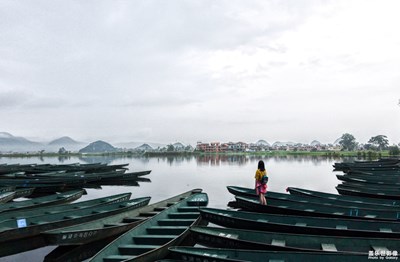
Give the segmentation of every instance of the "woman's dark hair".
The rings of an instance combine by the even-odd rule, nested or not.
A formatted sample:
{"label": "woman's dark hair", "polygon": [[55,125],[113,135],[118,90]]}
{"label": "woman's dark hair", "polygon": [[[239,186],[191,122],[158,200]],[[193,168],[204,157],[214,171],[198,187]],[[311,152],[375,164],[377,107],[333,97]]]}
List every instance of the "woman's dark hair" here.
{"label": "woman's dark hair", "polygon": [[263,161],[261,159],[258,163],[258,169],[261,171],[265,171],[265,166]]}

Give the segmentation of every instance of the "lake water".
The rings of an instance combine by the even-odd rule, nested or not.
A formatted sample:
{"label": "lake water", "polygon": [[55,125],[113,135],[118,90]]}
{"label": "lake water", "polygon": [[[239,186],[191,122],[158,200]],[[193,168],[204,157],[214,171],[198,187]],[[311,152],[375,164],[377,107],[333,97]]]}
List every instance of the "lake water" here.
{"label": "lake water", "polygon": [[[95,157],[81,158],[76,157],[64,158],[41,158],[37,157],[27,158],[0,158],[0,163],[41,164],[47,163],[54,164],[83,163],[99,163],[118,164],[129,163],[129,172],[148,170],[153,171],[145,177],[151,178],[151,182],[141,182],[139,187],[115,186],[102,186],[102,189],[87,189],[88,194],[82,197],[79,201],[91,199],[124,192],[132,192],[132,198],[147,196],[152,196],[151,203],[159,201],[194,188],[201,188],[209,195],[209,207],[226,208],[229,201],[235,200],[233,196],[227,191],[226,186],[233,185],[248,187],[254,187],[254,176],[258,162],[261,158],[265,163],[269,177],[268,190],[278,192],[284,192],[288,186],[299,187],[332,193],[337,193],[335,187],[339,183],[333,171],[332,164],[343,160],[331,158],[303,156],[268,157],[256,156],[229,156],[213,155],[209,156],[132,158]],[[43,248],[7,257],[0,258],[0,261],[41,261],[54,247]]]}

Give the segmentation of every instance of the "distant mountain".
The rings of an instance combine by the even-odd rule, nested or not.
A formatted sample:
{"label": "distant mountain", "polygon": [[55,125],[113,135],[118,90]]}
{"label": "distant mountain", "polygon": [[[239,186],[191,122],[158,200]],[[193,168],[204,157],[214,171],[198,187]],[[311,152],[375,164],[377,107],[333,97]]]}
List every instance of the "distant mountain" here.
{"label": "distant mountain", "polygon": [[177,143],[172,144],[175,150],[178,149],[184,149],[186,146],[183,144],[179,142],[175,142]]}
{"label": "distant mountain", "polygon": [[154,149],[149,145],[145,143],[146,144],[142,144],[141,146],[135,148],[134,150],[139,151],[150,151]]}
{"label": "distant mountain", "polygon": [[0,144],[5,145],[22,145],[26,144],[33,145],[37,145],[41,143],[31,141],[22,137],[18,137],[14,136],[9,133],[5,132],[0,132]]}
{"label": "distant mountain", "polygon": [[321,145],[321,143],[319,141],[315,140],[313,140],[310,145],[313,146]]}
{"label": "distant mountain", "polygon": [[80,142],[76,141],[71,138],[67,136],[63,136],[63,137],[56,139],[48,143],[48,145],[59,145],[63,146],[64,145],[70,145],[83,144]]}
{"label": "distant mountain", "polygon": [[341,137],[337,139],[336,139],[333,144],[334,145],[339,145],[339,144],[342,139]]}
{"label": "distant mountain", "polygon": [[267,141],[263,140],[258,140],[256,143],[256,145],[263,146],[270,146],[270,145]]}
{"label": "distant mountain", "polygon": [[92,143],[91,143],[87,146],[79,150],[79,153],[98,153],[115,152],[119,150],[110,144],[100,140]]}
{"label": "distant mountain", "polygon": [[119,142],[121,143],[116,143],[115,146],[119,147],[117,148],[135,149],[140,146],[144,144],[146,144],[150,146],[154,149],[158,148],[159,147],[161,148],[166,147],[166,144],[157,143],[149,142]]}

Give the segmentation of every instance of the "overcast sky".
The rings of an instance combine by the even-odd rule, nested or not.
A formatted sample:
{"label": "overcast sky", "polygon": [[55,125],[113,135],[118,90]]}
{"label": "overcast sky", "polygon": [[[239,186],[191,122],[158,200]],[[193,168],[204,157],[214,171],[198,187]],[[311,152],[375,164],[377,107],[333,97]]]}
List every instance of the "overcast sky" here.
{"label": "overcast sky", "polygon": [[48,140],[68,135],[76,140],[89,142],[100,139],[110,142],[144,141],[166,143],[181,142],[194,144],[198,141],[253,142],[263,139],[271,143],[277,141],[289,141],[309,143],[314,139],[330,144],[344,133],[352,133],[360,144],[377,135],[387,135],[391,144],[400,142],[400,22],[400,1],[308,1],[231,1],[202,0],[198,1],[98,1],[35,1],[1,0],[0,6],[0,131],[37,140]]}

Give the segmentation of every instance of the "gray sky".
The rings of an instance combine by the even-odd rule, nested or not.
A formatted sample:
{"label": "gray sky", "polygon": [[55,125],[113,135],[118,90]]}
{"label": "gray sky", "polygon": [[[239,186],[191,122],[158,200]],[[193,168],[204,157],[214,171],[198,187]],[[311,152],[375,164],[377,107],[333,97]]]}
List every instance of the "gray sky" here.
{"label": "gray sky", "polygon": [[179,141],[194,144],[198,141],[234,141],[255,142],[262,138],[269,142],[288,141],[309,143],[314,139],[329,144],[346,132],[353,134],[358,142],[365,143],[371,136],[387,134],[390,144],[400,142],[400,66],[399,1],[308,1],[231,1],[204,0],[200,1],[53,1],[34,1],[2,0],[0,6],[0,131],[37,140],[52,139],[66,135],[81,141],[105,140],[111,142],[145,141],[167,143]]}

